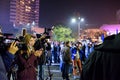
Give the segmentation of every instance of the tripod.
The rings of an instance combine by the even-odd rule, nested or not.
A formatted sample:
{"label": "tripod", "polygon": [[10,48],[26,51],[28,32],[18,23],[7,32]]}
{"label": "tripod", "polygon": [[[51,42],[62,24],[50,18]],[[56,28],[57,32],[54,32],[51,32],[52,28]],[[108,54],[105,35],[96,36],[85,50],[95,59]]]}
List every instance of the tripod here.
{"label": "tripod", "polygon": [[47,76],[46,80],[52,80],[52,76],[54,75],[50,72],[50,59],[48,62],[47,68],[48,66],[48,78]]}

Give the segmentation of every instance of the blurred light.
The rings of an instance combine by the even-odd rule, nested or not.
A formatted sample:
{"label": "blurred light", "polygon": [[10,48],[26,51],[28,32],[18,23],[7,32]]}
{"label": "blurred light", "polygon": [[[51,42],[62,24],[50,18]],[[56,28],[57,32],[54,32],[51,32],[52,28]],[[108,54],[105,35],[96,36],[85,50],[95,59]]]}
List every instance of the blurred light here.
{"label": "blurred light", "polygon": [[22,24],[22,22],[19,22],[19,24]]}
{"label": "blurred light", "polygon": [[27,23],[27,26],[30,26],[30,23]]}
{"label": "blurred light", "polygon": [[36,9],[34,12],[37,13]]}
{"label": "blurred light", "polygon": [[34,2],[36,0],[31,0]]}
{"label": "blurred light", "polygon": [[30,12],[31,11],[31,7],[29,6],[25,6],[25,10],[26,12]]}
{"label": "blurred light", "polygon": [[76,19],[74,18],[73,17],[71,22],[74,23],[76,22]]}
{"label": "blurred light", "polygon": [[84,18],[81,18],[81,22],[84,22]]}
{"label": "blurred light", "polygon": [[29,4],[32,4],[30,3],[32,2],[28,1]]}
{"label": "blurred light", "polygon": [[33,20],[32,25],[35,25],[35,21],[34,22]]}
{"label": "blurred light", "polygon": [[25,4],[24,1],[19,1],[21,2],[19,3],[24,5]]}
{"label": "blurred light", "polygon": [[[78,22],[77,21],[77,19],[76,18],[72,18],[71,22],[74,23]],[[82,18],[78,17],[78,21],[83,22],[84,22],[84,18]]]}
{"label": "blurred light", "polygon": [[78,17],[79,20],[82,18]]}
{"label": "blurred light", "polygon": [[15,27],[16,26],[14,22],[13,27]]}

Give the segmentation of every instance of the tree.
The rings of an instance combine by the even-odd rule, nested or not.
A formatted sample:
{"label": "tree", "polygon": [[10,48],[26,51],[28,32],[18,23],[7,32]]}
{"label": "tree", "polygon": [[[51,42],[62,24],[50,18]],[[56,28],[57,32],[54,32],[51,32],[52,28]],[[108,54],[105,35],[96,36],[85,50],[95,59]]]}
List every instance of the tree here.
{"label": "tree", "polygon": [[66,27],[67,26],[60,25],[59,25],[55,26],[55,28],[53,30],[53,40],[58,41],[74,41],[74,37],[73,39],[71,35],[72,34],[72,30],[71,29]]}

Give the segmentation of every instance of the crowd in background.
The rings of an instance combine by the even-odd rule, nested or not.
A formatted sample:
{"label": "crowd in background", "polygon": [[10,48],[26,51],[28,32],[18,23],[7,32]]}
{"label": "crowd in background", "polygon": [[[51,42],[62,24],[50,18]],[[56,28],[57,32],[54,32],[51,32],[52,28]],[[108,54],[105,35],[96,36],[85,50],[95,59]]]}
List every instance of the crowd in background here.
{"label": "crowd in background", "polygon": [[[82,66],[87,58],[88,58],[90,53],[94,50],[94,43],[93,43],[89,40],[78,41],[74,42],[70,42],[68,41],[64,42],[50,41],[49,37],[48,39],[46,33],[44,33],[38,36],[39,35],[35,35],[27,33],[23,33],[23,34],[21,37],[20,35],[17,41],[14,37],[13,39],[1,33],[1,40],[3,37],[3,41],[1,43],[9,45],[3,52],[1,47],[1,52],[2,53],[6,53],[8,52],[14,54],[13,57],[12,61],[10,60],[9,62],[5,60],[6,54],[4,57],[2,54],[3,60],[4,58],[3,62],[5,63],[5,67],[7,71],[6,73],[8,74],[8,79],[10,79],[12,74],[12,78],[15,80],[36,80],[36,76],[39,76],[39,80],[43,80],[42,71],[42,66],[47,64],[51,65],[53,63],[59,63],[62,74],[63,79],[65,79],[69,80],[69,75],[72,74],[74,75],[74,79],[75,78],[81,74],[82,70]],[[3,48],[5,45],[1,45]],[[79,74],[76,72],[79,71]],[[39,75],[36,74],[39,73]],[[39,67],[39,72],[38,70]]]}
{"label": "crowd in background", "polygon": [[[62,76],[64,80],[65,79],[69,80],[69,75],[73,74],[74,75],[74,79],[80,78],[80,75],[82,71],[82,66],[84,63],[88,58],[90,54],[94,49],[94,46],[100,43],[96,42],[93,42],[87,39],[85,40],[73,42],[65,41],[67,42],[61,42],[53,41],[49,43],[51,46],[51,55],[48,55],[49,57],[50,62],[53,63],[60,63],[60,68],[63,74]],[[66,60],[64,60],[64,56],[67,56]],[[66,54],[68,55],[63,55]]]}

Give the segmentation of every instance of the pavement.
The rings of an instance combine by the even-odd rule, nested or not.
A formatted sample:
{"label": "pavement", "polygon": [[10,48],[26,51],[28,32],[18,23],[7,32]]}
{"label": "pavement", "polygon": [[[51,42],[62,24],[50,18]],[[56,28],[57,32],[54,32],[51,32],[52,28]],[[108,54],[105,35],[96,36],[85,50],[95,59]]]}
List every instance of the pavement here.
{"label": "pavement", "polygon": [[[49,71],[52,75],[51,79],[52,78],[51,80],[63,80],[62,77],[62,73],[60,69],[60,64],[58,63],[52,63],[50,67],[49,65],[49,69],[51,70],[48,70],[48,65],[43,65],[43,74],[44,80],[50,80],[49,73]],[[70,80],[79,80],[79,76],[77,76],[77,79],[74,79],[74,76],[71,74],[73,73],[69,74]]]}

